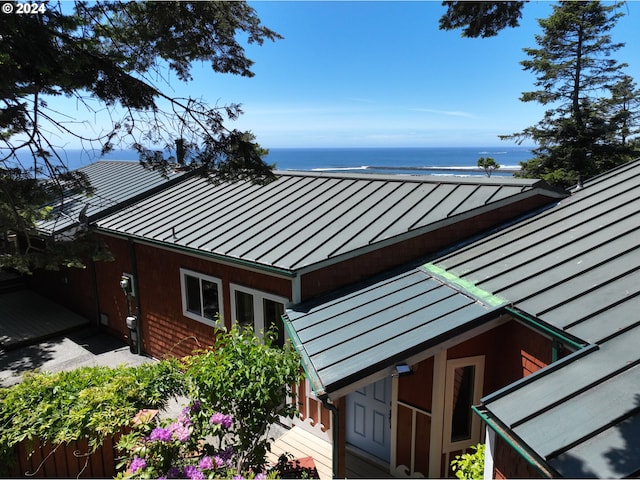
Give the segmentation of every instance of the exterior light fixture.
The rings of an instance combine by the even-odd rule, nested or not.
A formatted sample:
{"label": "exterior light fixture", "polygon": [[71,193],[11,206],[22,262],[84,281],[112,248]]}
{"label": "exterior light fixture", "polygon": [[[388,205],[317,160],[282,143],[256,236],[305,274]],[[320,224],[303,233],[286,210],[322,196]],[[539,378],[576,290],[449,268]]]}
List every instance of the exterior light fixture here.
{"label": "exterior light fixture", "polygon": [[410,375],[413,373],[410,366],[406,364],[399,364],[394,367],[392,374],[392,377],[400,377]]}

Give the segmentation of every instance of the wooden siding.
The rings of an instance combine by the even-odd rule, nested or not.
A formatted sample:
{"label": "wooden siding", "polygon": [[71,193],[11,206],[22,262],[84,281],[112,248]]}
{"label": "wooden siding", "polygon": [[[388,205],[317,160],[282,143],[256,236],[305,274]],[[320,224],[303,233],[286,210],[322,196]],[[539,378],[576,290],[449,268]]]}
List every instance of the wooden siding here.
{"label": "wooden siding", "polygon": [[88,440],[72,441],[65,444],[61,444],[53,450],[50,445],[36,440],[31,444],[26,441],[17,445],[15,455],[16,463],[9,472],[11,476],[17,478],[104,478],[116,476],[117,451],[116,446],[120,435],[113,437],[106,437],[102,446],[92,454],[88,454]]}
{"label": "wooden siding", "polygon": [[494,469],[493,478],[498,479],[506,479],[525,478],[532,479],[543,478],[539,472],[514,450],[500,437],[496,435],[496,442],[494,454]]}
{"label": "wooden siding", "polygon": [[[214,341],[216,328],[183,316],[180,277],[180,267],[222,279],[222,300],[226,328],[231,326],[232,318],[230,292],[230,282],[286,298],[291,298],[291,280],[227,265],[204,258],[192,256],[146,244],[134,243],[137,272],[137,296],[133,303],[140,302],[143,350],[158,359],[167,355],[182,356],[191,353],[193,349],[206,347]],[[102,263],[98,265],[97,274],[101,311],[109,315],[110,327],[123,336],[127,335],[125,320],[127,311],[125,297],[119,285],[120,276],[123,272],[134,273],[130,259],[131,251],[127,240],[113,237],[105,237],[110,249],[117,253],[115,262]]]}

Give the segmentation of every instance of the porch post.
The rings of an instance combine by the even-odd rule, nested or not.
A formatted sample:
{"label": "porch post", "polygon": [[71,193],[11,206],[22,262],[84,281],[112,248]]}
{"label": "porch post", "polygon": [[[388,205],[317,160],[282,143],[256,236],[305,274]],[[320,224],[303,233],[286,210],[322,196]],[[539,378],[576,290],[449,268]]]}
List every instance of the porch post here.
{"label": "porch post", "polygon": [[442,445],[444,420],[444,406],[447,354],[447,350],[445,349],[434,354],[433,382],[432,397],[432,418],[430,435],[429,462],[429,478],[440,478],[443,476],[441,470]]}
{"label": "porch post", "polygon": [[337,459],[333,460],[334,468],[334,478],[346,478],[346,397],[342,396],[337,402],[338,406],[337,413],[334,418],[337,424],[337,434],[332,438],[337,439],[338,444],[333,448],[333,455],[337,455]]}
{"label": "porch post", "polygon": [[484,480],[492,480],[494,477],[494,454],[496,434],[495,431],[487,426],[485,426],[486,435],[485,440],[485,453],[484,468],[484,472],[483,476]]}

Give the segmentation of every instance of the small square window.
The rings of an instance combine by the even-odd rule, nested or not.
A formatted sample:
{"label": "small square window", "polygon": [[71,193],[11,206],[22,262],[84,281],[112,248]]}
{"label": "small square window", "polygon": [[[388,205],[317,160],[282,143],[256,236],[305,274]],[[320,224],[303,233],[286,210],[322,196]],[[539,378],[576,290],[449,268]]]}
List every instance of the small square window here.
{"label": "small square window", "polygon": [[182,293],[183,314],[187,317],[217,327],[223,326],[222,319],[223,312],[220,297],[222,290],[221,280],[213,277],[184,269],[180,269]]}

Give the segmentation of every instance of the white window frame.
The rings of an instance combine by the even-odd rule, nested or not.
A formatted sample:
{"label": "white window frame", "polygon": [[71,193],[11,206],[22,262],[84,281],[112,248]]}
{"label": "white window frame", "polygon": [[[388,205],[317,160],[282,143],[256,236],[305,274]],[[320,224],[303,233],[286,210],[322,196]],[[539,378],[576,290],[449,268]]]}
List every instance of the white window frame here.
{"label": "white window frame", "polygon": [[[232,321],[234,325],[238,323],[236,312],[236,297],[235,292],[239,291],[253,296],[254,318],[254,331],[258,337],[262,339],[265,326],[264,321],[263,299],[265,299],[283,304],[285,309],[289,302],[289,299],[262,291],[236,284],[230,283],[230,290],[232,317]],[[285,335],[285,340],[289,337],[285,327],[284,331]]]}
{"label": "white window frame", "polygon": [[443,453],[466,449],[480,442],[481,422],[479,416],[471,412],[471,434],[470,438],[454,442],[451,441],[451,428],[453,417],[453,404],[454,376],[456,368],[462,368],[470,366],[474,366],[473,405],[479,404],[482,394],[485,360],[485,356],[477,356],[447,360],[446,364],[445,397],[444,425],[443,438]]}
{"label": "white window frame", "polygon": [[[221,279],[195,271],[183,268],[180,268],[181,295],[183,315],[186,317],[216,328],[224,328],[224,298]],[[200,281],[204,280],[216,284],[217,287],[219,311],[219,320],[217,321],[208,318],[194,313],[188,310],[186,275],[198,278]],[[201,308],[203,308],[202,303],[202,292],[200,296]]]}

